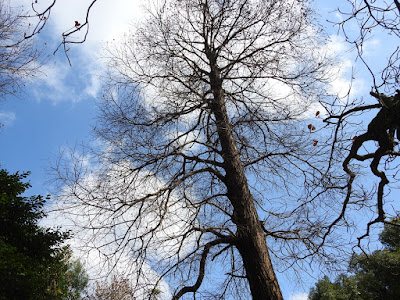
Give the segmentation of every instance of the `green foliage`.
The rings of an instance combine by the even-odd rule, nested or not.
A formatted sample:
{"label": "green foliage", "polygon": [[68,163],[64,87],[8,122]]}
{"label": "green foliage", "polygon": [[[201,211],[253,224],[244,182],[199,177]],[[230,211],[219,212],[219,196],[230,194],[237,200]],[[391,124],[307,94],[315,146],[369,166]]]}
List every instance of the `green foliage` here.
{"label": "green foliage", "polygon": [[[354,255],[350,262],[349,269],[355,275],[347,276],[343,274],[339,275],[335,282],[331,282],[328,277],[318,281],[315,287],[312,288],[309,295],[309,300],[335,300],[350,299],[377,300],[386,299],[391,300],[400,299],[400,227],[397,225],[385,224],[384,230],[380,235],[380,240],[384,246],[384,250],[378,250],[369,255],[364,254],[360,255]],[[400,217],[391,221],[400,225]]]}
{"label": "green foliage", "polygon": [[87,275],[83,267],[83,266],[79,260],[76,260],[68,263],[68,269],[64,276],[65,280],[65,283],[68,287],[67,299],[76,300],[81,298],[81,293],[86,289],[89,280]]}
{"label": "green foliage", "polygon": [[380,239],[381,243],[385,246],[386,249],[395,250],[399,250],[400,244],[400,227],[399,229],[400,223],[400,216],[391,221],[393,222],[391,223],[397,224],[397,226],[395,225],[385,224],[384,230],[383,231],[380,235]]}
{"label": "green foliage", "polygon": [[43,209],[45,199],[41,196],[26,197],[22,195],[31,185],[23,181],[30,173],[21,173],[10,174],[5,170],[1,168],[0,173],[0,299],[80,299],[72,295],[78,295],[87,284],[82,266],[75,263],[70,263],[70,249],[66,246],[60,246],[69,237],[68,233],[62,232],[58,229],[50,229],[39,226],[38,221],[45,216]]}
{"label": "green foliage", "polygon": [[341,274],[336,280],[335,282],[331,282],[329,278],[326,276],[321,280],[316,283],[316,287],[312,288],[309,295],[309,300],[344,300],[361,299],[358,294],[357,285],[354,278],[345,276],[346,275]]}

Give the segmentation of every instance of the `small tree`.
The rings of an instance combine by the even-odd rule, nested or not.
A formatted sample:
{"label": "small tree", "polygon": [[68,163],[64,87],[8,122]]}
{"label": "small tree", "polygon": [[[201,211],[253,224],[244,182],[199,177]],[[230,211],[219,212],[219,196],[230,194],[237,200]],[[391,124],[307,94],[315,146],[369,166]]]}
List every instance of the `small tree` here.
{"label": "small tree", "polygon": [[353,278],[349,278],[344,275],[339,275],[335,282],[331,282],[329,278],[326,276],[321,280],[316,283],[315,287],[311,288],[310,293],[308,299],[311,300],[361,300],[357,288],[357,284]]}
{"label": "small tree", "polygon": [[107,300],[111,299],[116,300],[129,300],[136,299],[135,296],[134,290],[132,286],[127,278],[120,278],[114,275],[112,279],[111,283],[106,281],[96,282],[96,288],[94,296],[89,297],[89,299],[98,300]]}
{"label": "small tree", "polygon": [[65,283],[64,283],[67,287],[66,295],[68,300],[77,300],[82,299],[82,295],[88,286],[89,280],[88,276],[82,264],[79,260],[72,260],[70,259],[67,264],[68,268],[64,275],[64,279]]}
{"label": "small tree", "polygon": [[399,299],[400,295],[400,288],[398,283],[400,282],[400,226],[399,217],[392,220],[392,224],[385,224],[384,229],[380,235],[380,240],[384,246],[384,250],[377,250],[370,254],[354,255],[349,264],[349,271],[355,274],[349,277],[341,273],[333,284],[327,277],[317,282],[315,287],[310,290],[309,300],[324,300],[355,299],[371,300],[378,299]]}
{"label": "small tree", "polygon": [[41,196],[21,197],[31,185],[22,181],[27,177],[29,173],[21,173],[10,174],[5,170],[1,168],[0,173],[0,299],[79,299],[79,294],[87,283],[84,277],[84,271],[75,263],[70,264],[70,250],[61,244],[69,237],[68,233],[42,227],[37,224],[45,215],[42,209],[46,200]]}

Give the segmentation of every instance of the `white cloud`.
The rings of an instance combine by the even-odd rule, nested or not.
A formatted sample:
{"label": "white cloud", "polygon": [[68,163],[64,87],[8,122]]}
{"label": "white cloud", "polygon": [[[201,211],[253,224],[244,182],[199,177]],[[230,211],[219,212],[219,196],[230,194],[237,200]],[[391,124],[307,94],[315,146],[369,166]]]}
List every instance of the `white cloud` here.
{"label": "white cloud", "polygon": [[[116,242],[105,246],[104,244],[111,241],[108,236],[95,236],[93,231],[88,228],[84,229],[84,227],[90,225],[93,220],[87,220],[84,215],[77,215],[73,218],[67,217],[60,211],[51,211],[47,217],[41,221],[40,225],[46,227],[53,227],[55,223],[64,230],[72,230],[73,236],[66,243],[72,248],[74,257],[81,261],[91,281],[90,288],[95,288],[94,280],[98,280],[102,281],[106,279],[110,280],[115,275],[119,278],[128,278],[135,290],[136,299],[145,299],[146,294],[149,289],[149,284],[153,284],[161,278],[151,267],[146,261],[137,261],[130,255],[129,251],[119,251],[114,253],[117,247]],[[168,284],[162,279],[157,287],[162,291],[160,300],[171,299],[171,294]],[[80,213],[78,206],[74,212],[78,214]],[[136,272],[140,269],[140,277]],[[106,222],[104,218],[101,220]],[[97,224],[101,224],[100,220]],[[74,213],[70,210],[69,213]]]}
{"label": "white cloud", "polygon": [[342,22],[343,20],[343,14],[340,13],[336,11],[334,14],[335,18],[336,18],[338,23]]}
{"label": "white cloud", "polygon": [[0,111],[0,124],[2,124],[6,126],[9,126],[13,124],[13,123],[16,119],[16,114],[13,112],[4,111]]}
{"label": "white cloud", "polygon": [[[71,168],[74,175],[79,174],[76,178],[63,187],[62,192],[57,200],[49,210],[49,217],[42,224],[43,226],[56,224],[67,230],[72,230],[74,234],[73,238],[68,241],[74,251],[75,255],[81,258],[87,267],[90,278],[97,278],[115,273],[130,278],[135,287],[137,293],[145,292],[149,283],[153,284],[160,279],[155,269],[151,268],[147,261],[157,262],[157,268],[163,269],[163,263],[176,258],[177,253],[184,255],[193,245],[194,239],[193,234],[183,235],[191,224],[190,220],[191,210],[187,208],[174,196],[166,198],[166,194],[155,198],[151,196],[145,201],[135,200],[161,189],[165,188],[165,183],[149,172],[142,171],[136,174],[131,172],[132,166],[126,162],[115,163],[107,172],[102,173],[94,168],[89,155],[83,155],[78,163]],[[163,292],[162,299],[170,299],[171,295],[167,283],[161,279],[159,287]],[[77,170],[93,170],[82,174]],[[145,244],[146,253],[142,254],[143,244]],[[77,154],[70,152],[71,157]],[[136,273],[141,270],[140,276]]]}
{"label": "white cloud", "polygon": [[[97,1],[91,8],[89,17],[90,25],[90,34],[87,41],[106,41],[114,37],[126,29],[126,25],[141,18],[143,14],[143,5],[147,4],[147,0],[133,0],[129,1],[123,0],[115,0],[111,1]],[[75,27],[75,20],[82,24],[86,20],[87,9],[93,0],[58,0],[52,8],[49,20],[51,24],[47,29],[56,34],[61,40],[61,33],[65,32]],[[33,15],[31,0],[13,0],[13,7],[21,6],[23,11],[29,12]],[[42,11],[54,1],[46,0],[36,2],[34,7],[38,11]],[[31,24],[35,24],[35,18],[31,18]]]}
{"label": "white cloud", "polygon": [[306,293],[301,292],[301,293],[292,294],[289,299],[290,300],[307,300],[308,298],[308,294]]}
{"label": "white cloud", "polygon": [[[379,49],[379,53],[378,55],[382,55],[381,53],[385,51],[385,49],[382,49],[382,41],[377,38],[372,38],[368,40],[367,40],[364,42],[362,50],[363,50],[363,56],[377,57],[377,53],[377,49]],[[387,47],[390,48],[390,46]]]}
{"label": "white cloud", "polygon": [[67,87],[66,78],[69,71],[66,64],[59,63],[51,66],[45,66],[43,70],[43,75],[39,77],[37,81],[33,82],[33,87],[32,91],[38,101],[42,100],[44,98],[51,99],[52,103],[56,103],[66,99],[73,100],[72,92],[70,88]]}

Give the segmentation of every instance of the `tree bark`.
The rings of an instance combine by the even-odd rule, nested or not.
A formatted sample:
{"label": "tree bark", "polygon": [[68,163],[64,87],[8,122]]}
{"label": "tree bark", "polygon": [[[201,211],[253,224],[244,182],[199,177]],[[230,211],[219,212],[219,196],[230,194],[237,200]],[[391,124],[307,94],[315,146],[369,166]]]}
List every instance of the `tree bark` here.
{"label": "tree bark", "polygon": [[249,189],[243,166],[231,126],[229,121],[225,103],[224,92],[218,68],[211,52],[209,52],[211,70],[210,75],[210,82],[214,97],[210,103],[210,108],[215,117],[218,134],[222,150],[222,155],[224,160],[225,178],[225,182],[227,189],[227,195],[233,207],[233,221],[237,227],[236,235],[237,239],[236,246],[242,258],[253,299],[266,300],[272,299],[274,300],[283,299],[280,289],[272,264],[269,254],[264,233],[261,226],[253,198]]}

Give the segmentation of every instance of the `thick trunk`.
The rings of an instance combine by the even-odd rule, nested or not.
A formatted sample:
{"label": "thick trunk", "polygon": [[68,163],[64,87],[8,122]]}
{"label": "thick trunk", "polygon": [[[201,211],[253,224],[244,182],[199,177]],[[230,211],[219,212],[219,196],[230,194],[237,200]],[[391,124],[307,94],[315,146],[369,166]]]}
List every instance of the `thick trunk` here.
{"label": "thick trunk", "polygon": [[238,239],[239,239],[237,247],[241,255],[252,295],[252,298],[256,300],[268,299],[279,300],[283,299],[280,289],[270,258],[264,235],[261,229],[259,230],[255,229],[254,231],[247,227],[246,233],[242,234],[238,233]]}
{"label": "thick trunk", "polygon": [[241,163],[240,156],[228,117],[225,105],[224,93],[217,68],[214,68],[210,75],[211,85],[214,96],[210,108],[216,119],[216,124],[222,150],[226,175],[227,195],[234,209],[233,220],[237,227],[237,248],[242,257],[246,273],[253,299],[259,300],[278,299],[283,299],[279,286],[270,258],[264,234],[259,219],[252,195],[249,189],[242,162]]}

